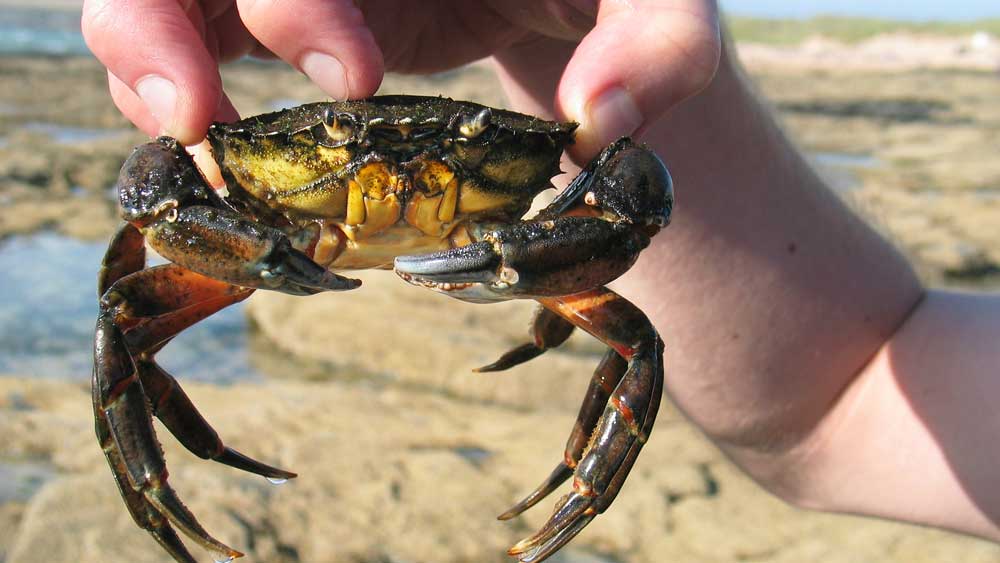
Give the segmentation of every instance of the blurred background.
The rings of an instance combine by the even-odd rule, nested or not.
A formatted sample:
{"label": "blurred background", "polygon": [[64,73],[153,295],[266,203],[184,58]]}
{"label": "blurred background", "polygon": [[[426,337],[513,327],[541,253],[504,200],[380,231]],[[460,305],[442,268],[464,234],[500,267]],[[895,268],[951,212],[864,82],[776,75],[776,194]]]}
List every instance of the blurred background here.
{"label": "blurred background", "polygon": [[[365,273],[365,288],[355,293],[299,299],[260,294],[182,334],[160,356],[230,446],[300,473],[300,478],[282,486],[193,458],[160,427],[174,487],[213,534],[261,562],[443,563],[506,561],[505,548],[542,524],[549,502],[508,523],[493,518],[534,487],[557,461],[601,347],[584,336],[508,374],[469,373],[525,337],[532,306],[526,302],[480,307],[458,303],[405,285],[390,274]],[[122,160],[145,138],[118,114],[107,93],[104,70],[89,55],[79,32],[80,1],[0,0],[0,562],[168,562],[160,548],[130,521],[93,435],[89,390],[96,271],[116,219],[112,187]],[[884,2],[728,0],[722,5],[747,71],[831,186],[907,254],[932,286],[995,290],[1000,284],[1000,5],[993,0]],[[653,436],[614,507],[551,561],[561,563],[746,562],[980,562],[1000,560],[998,546],[957,535],[867,519],[804,512],[783,505],[740,474],[669,406],[663,407]],[[225,68],[225,87],[243,116],[325,98],[304,77],[280,64],[246,61]],[[381,91],[442,95],[500,106],[506,103],[488,64],[480,63],[437,76],[388,76]]]}

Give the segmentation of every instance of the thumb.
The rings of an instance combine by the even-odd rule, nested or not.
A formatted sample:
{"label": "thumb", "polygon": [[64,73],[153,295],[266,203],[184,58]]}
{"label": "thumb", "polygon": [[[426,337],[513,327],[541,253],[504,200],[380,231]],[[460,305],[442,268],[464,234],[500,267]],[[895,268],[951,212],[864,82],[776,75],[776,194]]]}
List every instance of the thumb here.
{"label": "thumb", "polygon": [[672,107],[706,87],[714,75],[721,53],[717,5],[713,0],[634,0],[630,2],[601,0],[595,26],[580,42],[564,72],[557,90],[556,106],[562,115],[581,124],[572,153],[578,161],[586,161],[616,138],[635,133],[656,120]]}

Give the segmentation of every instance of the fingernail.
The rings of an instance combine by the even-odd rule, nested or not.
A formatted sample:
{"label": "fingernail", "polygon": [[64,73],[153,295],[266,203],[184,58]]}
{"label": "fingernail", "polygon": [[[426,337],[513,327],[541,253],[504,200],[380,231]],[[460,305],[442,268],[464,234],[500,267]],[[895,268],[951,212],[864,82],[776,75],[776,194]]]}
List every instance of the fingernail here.
{"label": "fingernail", "polygon": [[176,88],[172,82],[160,76],[150,75],[139,80],[135,87],[136,92],[150,112],[160,125],[161,132],[170,132],[173,124],[177,95]]}
{"label": "fingernail", "polygon": [[345,67],[338,59],[328,54],[315,51],[310,51],[300,59],[300,66],[303,72],[324,91],[336,100],[346,100],[348,95],[348,87]]}
{"label": "fingernail", "polygon": [[592,133],[603,146],[621,137],[633,134],[643,123],[643,115],[631,95],[624,88],[616,87],[608,90],[592,101],[586,111],[587,119],[587,124],[591,129]]}

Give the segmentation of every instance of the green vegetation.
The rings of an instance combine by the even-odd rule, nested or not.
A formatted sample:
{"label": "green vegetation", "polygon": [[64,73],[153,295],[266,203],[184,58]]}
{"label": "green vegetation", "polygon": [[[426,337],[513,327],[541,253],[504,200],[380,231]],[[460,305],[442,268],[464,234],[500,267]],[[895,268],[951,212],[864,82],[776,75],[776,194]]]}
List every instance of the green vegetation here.
{"label": "green vegetation", "polygon": [[728,17],[727,22],[730,30],[737,41],[745,41],[774,44],[796,44],[811,36],[821,36],[849,43],[855,43],[883,33],[902,32],[948,36],[969,35],[978,31],[984,31],[1000,37],[1000,18],[979,20],[967,22],[907,22],[864,18],[822,16],[809,19],[771,19],[744,17]]}

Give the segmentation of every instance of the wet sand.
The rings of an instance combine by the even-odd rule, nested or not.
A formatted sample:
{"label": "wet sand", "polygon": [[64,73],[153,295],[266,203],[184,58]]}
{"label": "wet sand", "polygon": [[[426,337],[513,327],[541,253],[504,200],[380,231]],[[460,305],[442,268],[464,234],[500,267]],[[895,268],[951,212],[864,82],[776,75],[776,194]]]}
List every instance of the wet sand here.
{"label": "wet sand", "polygon": [[[539,525],[548,514],[549,502],[506,524],[492,519],[536,485],[557,461],[599,350],[588,337],[576,337],[566,346],[507,374],[469,373],[524,337],[531,304],[517,303],[480,307],[454,302],[402,284],[389,273],[366,273],[364,293],[298,299],[258,293],[247,308],[253,333],[249,362],[271,376],[263,382],[225,386],[187,383],[185,388],[230,446],[300,473],[300,478],[282,486],[193,458],[159,427],[175,488],[211,532],[249,554],[247,560],[273,562],[438,562],[505,561],[504,549]],[[944,69],[895,71],[761,68],[749,69],[786,124],[846,200],[901,246],[928,282],[938,286],[1000,287],[1000,163],[995,154],[1000,134],[1000,80],[990,71]],[[810,513],[785,506],[749,481],[671,407],[663,406],[654,435],[615,505],[552,562],[567,563],[874,561],[922,562],[998,560],[1000,547],[958,535],[866,519]],[[87,380],[40,380],[37,373],[10,373],[0,379],[0,561],[167,562],[150,537],[136,529],[121,504],[93,434]],[[116,112],[106,96],[103,71],[90,59],[0,58],[0,238],[48,230],[86,240],[105,240],[117,222],[109,190],[130,147],[143,140]],[[280,66],[248,63],[228,69],[224,78],[238,108],[249,114],[324,97],[298,74]],[[389,77],[383,91],[446,95],[503,106],[496,81],[486,65],[428,78]]]}

